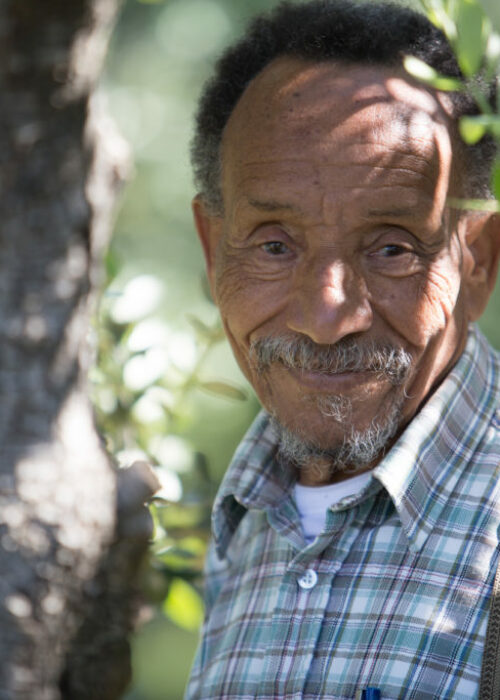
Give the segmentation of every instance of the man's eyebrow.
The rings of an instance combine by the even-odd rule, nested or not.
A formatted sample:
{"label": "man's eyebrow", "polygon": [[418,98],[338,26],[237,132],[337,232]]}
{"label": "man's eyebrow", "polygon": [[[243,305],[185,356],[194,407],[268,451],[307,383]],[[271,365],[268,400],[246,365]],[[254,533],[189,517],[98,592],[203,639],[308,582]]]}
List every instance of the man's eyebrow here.
{"label": "man's eyebrow", "polygon": [[276,200],[261,200],[250,198],[252,199],[248,199],[248,204],[254,208],[258,209],[265,212],[288,211],[300,212],[300,208],[294,204],[280,202]]}
{"label": "man's eyebrow", "polygon": [[367,213],[367,217],[372,217],[376,218],[380,217],[401,218],[410,216],[414,215],[414,210],[411,208],[394,208],[390,209],[370,209]]}

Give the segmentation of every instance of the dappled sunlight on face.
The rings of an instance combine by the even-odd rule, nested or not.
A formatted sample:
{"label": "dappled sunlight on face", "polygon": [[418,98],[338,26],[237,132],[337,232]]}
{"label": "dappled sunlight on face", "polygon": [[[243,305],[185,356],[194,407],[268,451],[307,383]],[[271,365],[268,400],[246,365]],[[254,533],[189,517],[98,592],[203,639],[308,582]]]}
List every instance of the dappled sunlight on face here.
{"label": "dappled sunlight on face", "polygon": [[[387,343],[412,357],[411,368],[404,385],[400,424],[404,425],[460,355],[467,334],[468,316],[462,285],[458,238],[446,209],[446,198],[451,181],[452,151],[447,115],[432,93],[386,68],[313,64],[283,57],[266,68],[250,85],[228,122],[223,145],[223,186],[225,213],[222,226],[209,242],[215,261],[212,271],[218,306],[236,357],[266,408],[284,425],[325,450],[339,447],[350,430],[366,431],[378,415],[390,412],[402,395],[384,376],[367,373],[331,375],[294,370],[276,362],[263,374],[250,361],[250,347],[261,338],[293,333],[320,345],[333,345],[348,338],[357,343]],[[325,395],[348,396],[352,406],[350,426],[329,420],[318,410],[304,410],[304,397]]]}

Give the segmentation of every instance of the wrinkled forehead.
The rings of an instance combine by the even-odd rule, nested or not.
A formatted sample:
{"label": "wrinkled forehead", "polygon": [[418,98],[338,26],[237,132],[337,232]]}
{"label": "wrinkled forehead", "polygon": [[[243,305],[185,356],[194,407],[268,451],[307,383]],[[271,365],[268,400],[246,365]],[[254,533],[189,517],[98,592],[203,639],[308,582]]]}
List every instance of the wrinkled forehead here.
{"label": "wrinkled forehead", "polygon": [[444,96],[438,95],[415,83],[401,70],[380,66],[352,65],[335,62],[315,63],[283,56],[271,63],[250,84],[241,98],[229,120],[224,133],[222,154],[224,163],[232,163],[235,167],[249,159],[272,157],[302,142],[320,159],[342,151],[346,146],[370,142],[392,153],[399,151],[412,152],[430,161],[451,151],[449,106]]}

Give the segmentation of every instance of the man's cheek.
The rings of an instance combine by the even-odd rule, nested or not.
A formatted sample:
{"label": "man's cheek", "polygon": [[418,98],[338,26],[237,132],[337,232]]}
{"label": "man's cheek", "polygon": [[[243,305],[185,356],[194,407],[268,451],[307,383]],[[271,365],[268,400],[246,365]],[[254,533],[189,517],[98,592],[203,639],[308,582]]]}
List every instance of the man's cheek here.
{"label": "man's cheek", "polygon": [[461,304],[460,293],[460,279],[455,268],[445,265],[432,271],[427,271],[425,275],[416,275],[399,285],[396,290],[378,290],[379,294],[374,297],[374,305],[379,315],[401,336],[414,346],[422,348],[436,335],[445,330],[452,318],[460,309]]}
{"label": "man's cheek", "polygon": [[250,383],[253,384],[253,376],[251,363],[249,357],[248,328],[242,327],[239,317],[232,314],[227,315],[221,310],[221,318],[225,333],[232,350],[234,356],[242,372]]}
{"label": "man's cheek", "polygon": [[460,286],[460,279],[455,269],[437,269],[430,275],[422,292],[422,298],[420,304],[420,312],[417,311],[422,329],[430,335],[444,329],[450,322],[454,315],[459,316],[461,311]]}
{"label": "man's cheek", "polygon": [[456,306],[457,296],[450,288],[441,289],[441,285],[430,281],[424,292],[422,318],[423,325],[431,330],[439,330],[445,327],[453,315]]}
{"label": "man's cheek", "polygon": [[237,309],[237,305],[245,295],[246,283],[241,264],[235,256],[224,256],[224,258],[218,260],[216,271],[216,288],[217,304],[220,309],[229,309],[234,305]]}
{"label": "man's cheek", "polygon": [[462,302],[460,295],[461,286],[460,253],[454,247],[452,251],[447,251],[429,267],[421,287],[421,297],[417,312],[423,331],[429,335],[442,330],[448,325],[455,314],[460,314]]}
{"label": "man's cheek", "polygon": [[265,320],[270,312],[270,308],[280,299],[280,290],[273,284],[259,278],[250,264],[241,264],[238,260],[229,260],[220,268],[216,283],[217,304],[221,312],[230,318],[231,322],[242,323],[247,329],[251,330]]}

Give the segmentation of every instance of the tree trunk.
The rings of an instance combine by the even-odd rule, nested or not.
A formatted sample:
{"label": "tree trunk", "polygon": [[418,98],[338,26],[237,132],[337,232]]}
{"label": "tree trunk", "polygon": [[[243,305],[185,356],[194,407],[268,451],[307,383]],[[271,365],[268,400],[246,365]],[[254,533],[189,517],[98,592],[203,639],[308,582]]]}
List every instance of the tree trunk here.
{"label": "tree trunk", "polygon": [[86,390],[88,321],[99,256],[106,244],[115,191],[122,177],[122,165],[110,152],[110,145],[118,143],[102,117],[89,107],[117,7],[117,0],[3,0],[0,6],[0,442],[0,699],[51,700],[61,698],[119,698],[128,677],[128,650],[125,638],[130,624],[131,604],[130,583],[148,537],[148,519],[140,504],[154,488],[144,471],[125,472],[119,481],[96,432]]}

